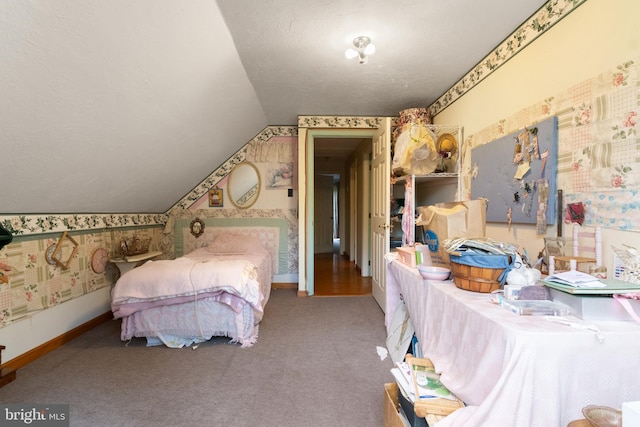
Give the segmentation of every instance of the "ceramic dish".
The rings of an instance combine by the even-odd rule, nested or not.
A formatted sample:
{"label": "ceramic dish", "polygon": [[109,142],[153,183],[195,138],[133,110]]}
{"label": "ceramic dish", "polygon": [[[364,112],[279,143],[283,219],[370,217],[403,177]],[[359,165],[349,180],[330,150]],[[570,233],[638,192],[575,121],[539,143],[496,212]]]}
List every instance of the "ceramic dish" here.
{"label": "ceramic dish", "polygon": [[417,267],[421,275],[424,279],[435,280],[443,281],[448,279],[450,275],[451,270],[447,268],[434,266],[425,266],[419,265]]}

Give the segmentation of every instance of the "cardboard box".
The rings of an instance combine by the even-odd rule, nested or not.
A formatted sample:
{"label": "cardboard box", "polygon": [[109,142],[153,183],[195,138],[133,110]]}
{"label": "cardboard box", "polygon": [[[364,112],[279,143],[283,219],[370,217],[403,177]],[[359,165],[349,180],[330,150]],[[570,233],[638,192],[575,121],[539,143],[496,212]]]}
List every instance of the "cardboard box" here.
{"label": "cardboard box", "polygon": [[474,238],[477,237],[485,237],[486,233],[486,216],[487,204],[485,199],[476,199],[474,200],[445,203],[439,203],[434,206],[441,208],[456,208],[463,205],[466,209],[466,237]]}
{"label": "cardboard box", "polygon": [[384,385],[385,390],[384,401],[384,427],[404,427],[405,425],[401,417],[399,410],[399,406],[398,395],[399,391],[396,383],[388,383]]}
{"label": "cardboard box", "polygon": [[[635,321],[620,303],[610,296],[588,295],[583,295],[571,294],[549,287],[550,295],[552,300],[563,304],[569,307],[573,315],[587,321],[591,320],[596,321],[602,320],[609,321]],[[640,300],[627,299],[633,309],[640,315]]]}
{"label": "cardboard box", "polygon": [[402,396],[396,383],[386,383],[385,388],[384,417],[384,427],[405,427],[407,421],[413,427],[429,427],[425,418],[421,418],[416,415],[413,408],[413,404]]}
{"label": "cardboard box", "polygon": [[449,268],[450,264],[448,254],[442,247],[442,242],[447,239],[458,237],[474,238],[479,237],[485,237],[486,229],[486,199],[477,199],[476,200],[446,203],[441,203],[425,207],[418,207],[419,219],[415,224],[423,228],[425,235],[424,241],[429,247],[432,265]]}
{"label": "cardboard box", "polygon": [[[450,408],[443,411],[443,407],[436,407],[427,409],[428,413],[422,417],[417,414],[415,406],[400,395],[397,383],[385,383],[384,410],[384,427],[405,427],[407,422],[414,427],[422,427],[431,425],[435,425],[440,421],[446,417],[440,413],[450,413],[454,410]],[[458,403],[461,408],[464,404],[458,399]],[[427,403],[421,408],[424,412]],[[448,405],[455,405],[452,400]]]}

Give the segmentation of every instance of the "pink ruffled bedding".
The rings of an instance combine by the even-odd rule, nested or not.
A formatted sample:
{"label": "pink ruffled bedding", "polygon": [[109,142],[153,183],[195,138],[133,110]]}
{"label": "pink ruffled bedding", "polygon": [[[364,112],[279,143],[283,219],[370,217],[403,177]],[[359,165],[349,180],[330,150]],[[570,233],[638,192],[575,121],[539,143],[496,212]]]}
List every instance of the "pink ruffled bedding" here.
{"label": "pink ruffled bedding", "polygon": [[115,318],[122,318],[121,340],[127,341],[134,337],[158,338],[167,345],[180,340],[183,346],[186,342],[202,342],[214,336],[226,336],[246,347],[252,345],[257,338],[258,325],[263,315],[263,309],[267,302],[270,292],[272,272],[272,262],[270,253],[260,247],[253,247],[245,253],[236,252],[221,253],[220,247],[211,246],[197,249],[190,253],[174,260],[150,261],[124,274],[117,282],[112,292],[112,309]]}

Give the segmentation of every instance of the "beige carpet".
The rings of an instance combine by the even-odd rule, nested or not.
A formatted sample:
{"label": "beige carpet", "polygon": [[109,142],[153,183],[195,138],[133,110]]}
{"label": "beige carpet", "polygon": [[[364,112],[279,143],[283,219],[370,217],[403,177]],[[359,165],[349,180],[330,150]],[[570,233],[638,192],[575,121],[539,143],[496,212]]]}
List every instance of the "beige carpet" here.
{"label": "beige carpet", "polygon": [[385,346],[384,315],[372,297],[298,298],[294,289],[273,289],[260,329],[258,341],[253,347],[244,349],[217,338],[201,345],[195,350],[145,346],[145,340],[136,339],[127,346],[119,339],[119,321],[109,321],[19,370],[17,380],[0,389],[0,403],[70,404],[71,426],[328,426],[382,426],[384,383],[394,381],[389,370],[393,365],[389,358],[381,361],[376,352],[376,346]]}

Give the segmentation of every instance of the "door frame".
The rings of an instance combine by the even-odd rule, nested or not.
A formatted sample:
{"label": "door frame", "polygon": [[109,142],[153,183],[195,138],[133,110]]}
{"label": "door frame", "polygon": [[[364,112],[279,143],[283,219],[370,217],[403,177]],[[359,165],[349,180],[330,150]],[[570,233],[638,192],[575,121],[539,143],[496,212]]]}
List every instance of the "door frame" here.
{"label": "door frame", "polygon": [[[313,194],[315,165],[314,164],[315,138],[338,138],[342,137],[351,138],[371,138],[378,132],[378,127],[364,128],[307,128],[299,127],[298,134],[298,220],[299,244],[298,249],[299,269],[298,295],[302,296],[307,295],[311,297],[314,293],[314,235],[313,231],[314,219],[314,199]],[[361,248],[368,252],[369,248]]]}

